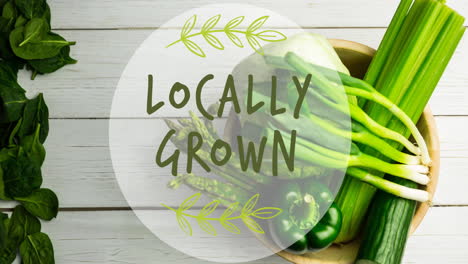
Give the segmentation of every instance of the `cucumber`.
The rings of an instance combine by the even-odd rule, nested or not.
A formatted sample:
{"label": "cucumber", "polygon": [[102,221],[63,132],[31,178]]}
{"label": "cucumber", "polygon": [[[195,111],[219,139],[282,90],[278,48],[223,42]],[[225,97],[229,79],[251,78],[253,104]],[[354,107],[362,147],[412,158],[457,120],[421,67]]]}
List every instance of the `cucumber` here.
{"label": "cucumber", "polygon": [[[358,255],[358,259],[357,263],[367,263],[364,261],[369,261],[381,264],[400,264],[402,259],[411,224],[415,211],[417,202],[401,198],[385,192],[379,191],[376,195],[372,203],[368,216],[368,221],[365,227],[363,241]],[[417,184],[398,178],[393,177],[388,180],[413,188],[418,188]]]}

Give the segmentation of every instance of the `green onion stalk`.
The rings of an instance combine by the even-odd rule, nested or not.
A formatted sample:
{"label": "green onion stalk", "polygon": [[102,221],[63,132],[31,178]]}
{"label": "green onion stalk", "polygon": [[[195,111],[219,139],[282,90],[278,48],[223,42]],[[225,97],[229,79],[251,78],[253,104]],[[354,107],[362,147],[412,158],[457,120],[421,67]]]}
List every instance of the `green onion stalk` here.
{"label": "green onion stalk", "polygon": [[[360,120],[365,126],[357,122],[351,122],[351,130],[337,126],[314,114],[303,112],[302,115],[307,117],[310,122],[316,125],[310,129],[303,129],[304,131],[315,132],[313,129],[322,129],[326,132],[343,138],[350,139],[354,142],[362,143],[374,148],[393,160],[404,164],[415,165],[422,163],[420,155],[415,156],[399,151],[381,138],[391,138],[404,145],[408,145],[417,149],[415,152],[420,153],[419,149],[408,140],[401,135],[374,122],[358,107],[354,108],[350,107],[350,113],[354,120]],[[253,120],[249,120],[248,117],[244,120],[267,125],[267,121],[271,122],[278,126],[291,130],[301,125],[304,127],[306,125],[300,120],[296,121],[286,116],[276,116],[272,119],[266,114],[259,118],[257,117]],[[314,96],[326,104],[330,109],[337,109],[346,114],[346,105],[335,104],[321,95],[312,90],[309,92],[315,94]],[[267,97],[261,94],[254,92],[254,97],[268,103]],[[303,135],[307,139],[314,140],[313,136]],[[281,107],[286,107],[286,104],[276,103]],[[371,130],[375,132],[373,134]]]}
{"label": "green onion stalk", "polygon": [[[359,123],[363,125],[371,132],[380,138],[392,140],[402,145],[410,152],[416,155],[420,156],[422,153],[421,149],[413,144],[407,137],[388,128],[378,123],[368,115],[358,106],[352,103],[352,101],[340,104],[331,100],[317,91],[313,89],[309,91],[310,95],[330,109],[334,109],[343,113],[344,114],[349,114],[354,121],[353,125]],[[338,72],[319,66],[311,64],[308,64],[306,69],[302,70],[303,74],[309,71],[321,74],[324,77],[336,83],[341,83],[349,87],[353,87],[367,91],[375,92],[375,89],[367,83],[361,80],[342,73]],[[295,70],[293,67],[286,63],[283,58],[272,56],[266,56],[265,59],[267,63],[271,63],[272,66],[293,71]],[[287,89],[293,89],[294,84],[291,83]],[[328,90],[336,89],[338,87],[332,87]],[[413,126],[413,132],[417,133]],[[329,86],[328,82],[322,81],[322,83],[327,83]],[[305,63],[301,59],[300,63]],[[293,53],[290,55],[296,57]],[[336,78],[338,73],[339,79]],[[428,162],[426,157],[426,162]]]}
{"label": "green onion stalk", "polygon": [[[342,169],[344,164],[350,167],[363,167],[390,173],[396,176],[411,180],[421,184],[427,184],[429,178],[424,174],[428,172],[427,167],[420,165],[394,164],[388,163],[363,153],[353,144],[354,148],[351,154],[338,152],[324,147],[306,140],[300,138],[297,140],[296,149],[297,156],[301,160],[314,165],[324,166],[329,168]],[[202,148],[196,153],[200,157],[212,168],[214,173],[240,188],[247,189],[254,184],[268,184],[271,178],[260,173],[256,173],[249,170],[243,174],[248,177],[238,177],[242,168],[234,152],[230,163],[224,168],[219,168],[212,163],[210,156],[210,150],[215,141],[219,138],[211,122],[204,122],[191,112],[191,119],[180,119],[178,124],[167,120],[166,122],[170,128],[176,130],[176,134],[171,140],[180,150],[185,150],[185,139],[190,131],[196,131],[201,134],[205,143]],[[399,193],[401,196],[411,198],[417,197],[418,200],[422,200],[425,195],[418,195],[413,193],[407,188],[403,188],[382,179],[379,179],[370,174],[363,177],[358,173],[350,173],[359,179],[364,180],[368,183],[384,190],[394,187],[393,193]],[[263,132],[267,138],[273,138],[274,130],[279,130],[272,123]],[[331,125],[320,122],[316,123],[327,129],[333,129]],[[290,139],[287,135],[283,135],[287,143]],[[217,155],[224,155],[222,148]],[[267,141],[270,148],[272,148],[271,141]],[[378,137],[374,136],[368,138],[374,138],[379,142]],[[344,130],[342,134],[346,134]]]}
{"label": "green onion stalk", "polygon": [[[401,121],[409,130],[412,134],[421,150],[421,158],[424,165],[429,165],[431,161],[430,160],[429,153],[425,142],[421,134],[414,123],[409,116],[408,116],[392,102],[385,97],[370,86],[365,86],[365,88],[358,87],[356,88],[350,86],[344,85],[344,91],[347,95],[356,96],[373,102],[383,107],[391,114]],[[337,91],[336,83],[331,82],[311,65],[298,56],[294,53],[291,52],[286,55],[285,60],[290,66],[303,75],[312,74],[315,83],[318,87],[322,87],[327,91]],[[349,104],[352,105],[350,109],[352,114],[353,110],[358,111],[356,106],[350,100]]]}

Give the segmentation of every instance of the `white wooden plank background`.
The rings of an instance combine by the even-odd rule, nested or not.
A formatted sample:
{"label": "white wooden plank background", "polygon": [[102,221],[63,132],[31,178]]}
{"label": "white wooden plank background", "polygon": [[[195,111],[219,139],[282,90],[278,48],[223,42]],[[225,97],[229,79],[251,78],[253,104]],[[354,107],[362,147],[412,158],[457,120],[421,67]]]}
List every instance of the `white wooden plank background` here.
{"label": "white wooden plank background", "polygon": [[[304,27],[386,27],[394,12],[399,1],[395,0],[376,1],[362,0],[347,1],[341,0],[298,0],[292,1],[250,0],[240,0],[236,1],[224,0],[213,1],[205,0],[183,0],[177,1],[155,0],[102,0],[98,1],[90,0],[71,1],[67,0],[49,0],[51,7],[54,11],[54,17],[53,26],[57,28],[91,28],[95,29],[112,28],[128,28],[157,27],[173,17],[192,8],[196,8],[206,4],[221,3],[238,3],[253,4],[257,6],[267,8],[294,19],[300,25]],[[464,1],[449,0],[447,4],[463,14],[468,14],[468,9]]]}
{"label": "white wooden plank background", "polygon": [[[78,45],[72,49],[73,56],[80,60],[79,64],[67,67],[51,76],[41,76],[34,82],[29,81],[26,73],[21,74],[21,82],[31,95],[40,92],[45,93],[52,119],[50,136],[46,145],[48,153],[44,169],[45,185],[57,191],[60,197],[62,211],[57,220],[43,225],[54,241],[58,263],[208,263],[184,255],[166,245],[149,232],[138,220],[131,211],[126,210],[127,204],[120,191],[111,166],[107,134],[112,96],[125,65],[137,47],[152,31],[174,16],[195,7],[210,3],[233,2],[225,0],[214,1],[204,0],[82,0],[78,1],[62,0],[49,0],[53,13],[53,27],[69,39],[78,41]],[[404,263],[468,263],[468,196],[464,188],[468,185],[468,139],[465,132],[468,125],[468,38],[465,37],[431,101],[431,105],[437,121],[441,138],[442,164],[439,187],[432,208],[418,231],[409,239]],[[238,3],[248,3],[274,10],[294,19],[302,26],[331,38],[341,38],[360,42],[376,48],[399,0],[297,0],[293,1],[267,0],[239,0]],[[468,15],[468,1],[448,0],[448,4],[464,15]],[[136,119],[141,117],[130,114],[126,117],[129,125],[141,126],[144,120]],[[274,256],[254,263],[287,263],[279,258]],[[148,147],[147,138],[141,137],[142,143],[137,147]],[[167,182],[168,175],[160,175],[161,183]],[[1,208],[11,208],[12,204],[5,203]]]}

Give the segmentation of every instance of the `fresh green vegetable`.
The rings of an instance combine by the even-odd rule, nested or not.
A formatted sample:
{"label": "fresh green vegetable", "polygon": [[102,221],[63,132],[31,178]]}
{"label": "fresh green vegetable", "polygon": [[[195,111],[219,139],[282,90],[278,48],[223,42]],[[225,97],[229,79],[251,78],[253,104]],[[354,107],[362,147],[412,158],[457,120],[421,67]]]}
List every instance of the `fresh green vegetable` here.
{"label": "fresh green vegetable", "polygon": [[19,249],[20,255],[24,264],[34,264],[41,263],[54,264],[55,262],[54,257],[54,253],[52,243],[50,239],[46,234],[42,233],[34,233],[36,234],[29,235],[21,244]]}
{"label": "fresh green vegetable", "polygon": [[5,192],[8,197],[17,197],[26,196],[30,195],[33,191],[41,186],[42,182],[42,176],[40,167],[37,162],[33,161],[26,153],[24,153],[23,149],[20,147],[16,156],[5,161],[1,165],[3,172],[3,180],[5,188]]}
{"label": "fresh green vegetable", "polygon": [[[382,171],[423,184],[427,183],[429,179],[423,174],[428,172],[427,167],[396,165],[391,166],[360,151],[357,146],[352,146],[352,153],[339,153],[320,146],[319,142],[315,143],[298,138],[296,144],[297,159],[323,166],[338,168],[343,165],[342,161],[347,161],[347,165],[351,167],[367,167],[375,170]],[[408,116],[369,85],[350,77],[344,77],[344,74],[340,74],[340,79],[345,79],[347,83],[354,84],[360,88],[344,86],[347,94],[366,98],[384,105],[389,111],[398,117],[409,128],[420,143],[422,149],[416,152],[422,154],[421,158],[408,156],[389,146],[381,152],[388,153],[394,153],[394,160],[403,159],[400,157],[405,156],[404,160],[411,164],[418,163],[430,163],[429,156],[426,145],[420,133]],[[266,61],[285,69],[293,69],[302,74],[312,73],[314,84],[328,95],[335,88],[329,81],[338,82],[330,78],[330,70],[316,65],[310,65],[293,53],[287,53],[285,60],[289,65],[285,66],[278,57],[267,57]],[[344,130],[337,132],[338,128],[328,124],[313,114],[301,112],[302,115],[309,115],[309,119],[318,126],[304,129],[305,123],[278,116],[274,118],[272,122],[281,124],[278,126],[265,124],[265,120],[272,120],[266,115],[262,116],[261,120],[254,120],[255,124],[260,122],[263,126],[272,127],[264,132],[267,137],[272,137],[273,129],[277,130],[283,128],[287,131],[301,127],[303,131],[315,131],[321,127],[343,137],[350,135],[352,139],[353,134]],[[355,169],[348,172],[352,176],[379,188],[404,197],[421,201],[426,201],[429,197],[426,192],[408,188],[383,180],[378,180],[374,175]],[[355,119],[370,120],[369,116],[360,118],[363,112],[350,101],[351,116]],[[328,105],[345,113],[346,105],[334,104],[329,102]],[[373,137],[369,136],[363,140],[367,146],[374,144],[374,149],[379,149],[377,143],[370,143],[368,139]],[[355,123],[352,129],[356,130],[360,125]],[[384,143],[381,147],[388,146]],[[322,97],[322,101],[328,100]],[[308,139],[314,141],[313,137]],[[257,93],[256,97],[261,97]],[[258,101],[267,101],[261,99]],[[377,139],[378,143],[382,142]]]}
{"label": "fresh green vegetable", "polygon": [[44,17],[46,14],[48,7],[48,6],[45,0],[14,0],[15,4],[19,11],[28,19],[30,19]]}
{"label": "fresh green vegetable", "polygon": [[33,77],[40,73],[51,73],[68,64],[77,63],[70,56],[70,46],[74,42],[68,42],[58,35],[52,32],[50,26],[51,16],[50,9],[45,0],[11,0],[9,1],[0,1],[0,141],[0,199],[22,203],[14,209],[11,218],[4,214],[0,214],[0,263],[5,264],[11,263],[16,259],[19,248],[23,263],[54,263],[53,250],[50,240],[45,234],[40,233],[41,225],[39,219],[50,220],[57,216],[58,210],[58,199],[54,192],[48,189],[40,189],[43,180],[41,170],[46,154],[43,144],[46,140],[49,132],[49,111],[43,95],[30,99],[26,97],[26,91],[17,83],[18,71],[26,66],[33,71]]}
{"label": "fresh green vegetable", "polygon": [[16,197],[15,200],[20,202],[24,206],[27,211],[36,216],[44,220],[50,220],[56,217],[58,212],[58,199],[54,192],[48,189],[40,189],[35,191],[27,197]]}
{"label": "fresh green vegetable", "polygon": [[[391,101],[397,105],[416,123],[420,117],[439,80],[455,50],[465,29],[463,25],[465,19],[440,1],[432,0],[403,0],[400,5],[369,69],[365,79]],[[344,219],[342,233],[337,241],[342,242],[352,240],[358,232],[372,198],[375,193],[375,189],[351,178],[347,177],[338,196],[337,201],[343,209]],[[364,107],[367,113],[380,124],[400,133],[405,137],[409,137],[408,129],[379,106],[364,99],[360,101],[360,106]],[[417,185],[389,177],[387,178],[409,188],[416,188]],[[377,154],[374,150],[363,147],[364,152]],[[407,223],[401,225],[401,232],[408,228]],[[392,202],[407,202],[396,198]],[[384,176],[377,173],[379,177]]]}
{"label": "fresh green vegetable", "polygon": [[41,228],[41,224],[39,220],[35,217],[29,213],[21,206],[17,206],[13,211],[12,215],[10,219],[5,219],[4,223],[7,230],[6,240],[6,244],[4,248],[0,252],[0,263],[12,263],[16,258],[18,248],[28,235],[40,232]]}
{"label": "fresh green vegetable", "polygon": [[34,60],[51,58],[57,56],[60,52],[62,48],[75,44],[75,42],[69,42],[57,34],[48,33],[49,27],[45,19],[39,18],[34,18],[25,25],[26,26],[19,27],[13,30],[10,35],[10,43],[14,53],[19,57],[26,60]]}
{"label": "fresh green vegetable", "polygon": [[377,194],[372,204],[378,204],[378,207],[374,206],[370,209],[368,217],[371,221],[366,225],[364,239],[358,255],[358,259],[369,260],[384,264],[388,263],[395,264],[400,264],[409,233],[409,229],[405,226],[410,226],[415,210],[414,202],[409,200],[401,199],[397,202],[393,201],[396,197],[388,193]]}
{"label": "fresh green vegetable", "polygon": [[58,34],[51,32],[51,15],[50,8],[45,0],[13,0],[0,2],[0,58],[17,63],[19,70],[26,65],[28,69],[33,70],[32,80],[39,74],[51,73],[69,64],[75,64],[77,61],[70,57],[70,46],[76,44],[66,40]]}
{"label": "fresh green vegetable", "polygon": [[[39,189],[42,184],[42,178],[41,167],[45,159],[46,154],[43,144],[48,136],[49,128],[49,112],[42,93],[33,99],[26,99],[25,92],[17,82],[17,73],[18,69],[15,64],[7,61],[0,61],[0,102],[2,106],[0,117],[0,200],[14,200],[24,205],[16,207],[10,219],[1,219],[0,228],[0,243],[3,239],[5,245],[0,251],[0,263],[10,264],[16,259],[18,249],[27,236],[40,232],[40,223],[37,217],[47,220],[54,218],[58,212],[58,199],[52,191],[47,189]],[[3,237],[1,230],[3,224],[7,233]]]}
{"label": "fresh green vegetable", "polygon": [[[333,202],[333,196],[326,186],[308,179],[303,185],[297,182],[286,182],[280,186],[278,191],[275,194],[276,201],[280,208],[286,209],[282,214],[272,220],[270,227],[270,231],[276,243],[281,247],[294,254],[303,254],[309,251],[319,251],[331,245],[340,232],[342,217],[340,209]],[[331,203],[332,204],[319,222],[320,207],[327,206]]]}
{"label": "fresh green vegetable", "polygon": [[29,65],[35,70],[39,73],[43,74],[50,73],[54,72],[63,67],[69,64],[76,64],[77,62],[76,60],[70,57],[70,47],[68,46],[61,49],[59,54],[53,57],[45,59],[39,60],[33,60],[29,61]]}

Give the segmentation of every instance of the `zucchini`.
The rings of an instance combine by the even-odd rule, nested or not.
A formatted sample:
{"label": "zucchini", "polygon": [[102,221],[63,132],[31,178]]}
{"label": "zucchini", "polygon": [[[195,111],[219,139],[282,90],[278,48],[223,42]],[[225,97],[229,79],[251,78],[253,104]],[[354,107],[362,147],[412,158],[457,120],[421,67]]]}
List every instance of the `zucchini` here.
{"label": "zucchini", "polygon": [[[402,259],[411,224],[415,211],[417,202],[395,196],[379,190],[374,199],[369,212],[367,225],[365,226],[364,237],[358,256],[358,263],[366,263],[364,260],[372,261],[381,264],[400,264]],[[413,188],[418,188],[417,184],[398,178],[393,178],[389,180]]]}

